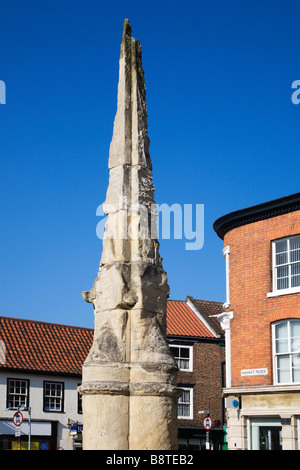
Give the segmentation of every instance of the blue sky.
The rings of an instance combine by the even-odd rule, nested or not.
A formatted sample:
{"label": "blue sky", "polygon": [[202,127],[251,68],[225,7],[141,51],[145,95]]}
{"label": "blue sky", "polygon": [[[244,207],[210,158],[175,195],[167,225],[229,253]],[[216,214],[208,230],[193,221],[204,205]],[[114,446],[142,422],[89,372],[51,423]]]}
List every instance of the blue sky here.
{"label": "blue sky", "polygon": [[124,19],[128,18],[132,27],[132,35],[140,40],[143,48],[143,64],[146,80],[150,145],[157,204],[205,204],[204,245],[200,251],[186,251],[185,240],[161,240],[160,252],[169,281],[172,299],[184,299],[188,294],[201,299],[225,301],[225,266],[221,251],[223,244],[213,230],[213,221],[226,213],[290,194],[299,192],[300,106],[292,103],[292,81],[300,79],[300,37],[299,28],[300,6],[298,1],[254,0],[165,1],[39,0],[5,0],[0,5],[0,79],[6,83],[6,105],[0,105],[0,225],[0,315],[82,326],[93,327],[93,307],[82,300],[81,291],[90,289],[97,275],[103,245],[96,235],[96,208],[104,201],[108,182],[108,155],[116,110],[119,54]]}

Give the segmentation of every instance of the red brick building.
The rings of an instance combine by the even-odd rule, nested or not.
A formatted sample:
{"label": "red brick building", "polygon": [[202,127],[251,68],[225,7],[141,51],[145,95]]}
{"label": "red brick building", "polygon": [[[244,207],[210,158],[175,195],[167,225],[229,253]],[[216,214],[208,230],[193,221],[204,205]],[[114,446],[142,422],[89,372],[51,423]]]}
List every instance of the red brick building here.
{"label": "red brick building", "polygon": [[[224,241],[223,253],[226,261],[227,297],[225,304],[225,312],[219,316],[224,326],[226,337],[226,367],[227,379],[224,393],[226,398],[228,419],[228,448],[239,449],[299,449],[300,423],[300,193],[292,195],[228,214],[217,220],[214,225],[216,232]],[[233,407],[239,402],[238,409]]]}
{"label": "red brick building", "polygon": [[207,434],[202,422],[208,413],[212,420],[212,427],[209,433],[210,449],[221,450],[224,438],[223,425],[224,425],[223,400],[221,396],[221,391],[224,384],[224,362],[225,358],[224,333],[215,317],[223,311],[222,303],[217,302],[198,300],[188,296],[185,301],[167,301],[167,338],[179,368],[178,379],[178,384],[184,391],[178,405],[178,436],[180,448],[206,449]]}

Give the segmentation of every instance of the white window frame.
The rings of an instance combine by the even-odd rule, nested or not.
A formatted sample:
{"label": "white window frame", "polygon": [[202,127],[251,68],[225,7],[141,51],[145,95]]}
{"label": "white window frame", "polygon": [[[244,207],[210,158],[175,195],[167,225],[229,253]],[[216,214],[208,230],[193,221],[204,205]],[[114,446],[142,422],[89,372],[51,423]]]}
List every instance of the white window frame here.
{"label": "white window frame", "polygon": [[[297,354],[297,352],[291,350],[291,337],[290,333],[291,327],[290,329],[291,322],[299,322],[300,324],[300,319],[293,318],[291,319],[287,319],[276,322],[272,324],[272,334],[273,356],[273,379],[275,385],[290,385],[299,384],[300,380],[298,381],[293,381],[293,373],[292,375],[293,370],[292,359],[293,355]],[[278,353],[276,351],[276,336],[275,331],[277,326],[286,323],[288,332],[287,338],[288,344],[288,349],[286,352]],[[279,382],[278,379],[278,366],[277,368],[278,360],[279,356],[289,356],[289,374],[290,380],[286,382]],[[299,355],[300,353],[300,347],[299,349]]]}
{"label": "white window frame", "polygon": [[[179,413],[179,408],[178,411],[178,419],[188,419],[192,420],[193,418],[193,388],[191,387],[183,387],[179,386],[179,388],[185,391],[189,391],[190,395],[189,407],[190,412],[189,415],[185,416],[180,416]],[[178,400],[178,409],[179,407],[180,401],[182,398],[181,396]],[[186,404],[189,402],[183,402]]]}
{"label": "white window frame", "polygon": [[288,244],[288,257],[290,257],[290,249],[289,247],[291,239],[300,237],[300,234],[292,236],[286,237],[275,240],[272,241],[272,280],[273,288],[272,292],[268,293],[266,297],[271,297],[290,294],[296,293],[300,293],[300,286],[290,287],[291,279],[291,268],[292,264],[296,264],[296,262],[290,262],[290,259],[288,259],[288,263],[285,264],[288,266],[289,272],[289,287],[285,289],[277,289],[277,277],[276,273],[278,265],[276,263],[276,243],[278,242],[287,240]]}
{"label": "white window frame", "polygon": [[229,267],[230,247],[228,244],[227,246],[223,248],[222,253],[224,257],[225,261],[226,277],[226,300],[223,306],[224,309],[228,308],[230,305],[230,286]]}
{"label": "white window frame", "polygon": [[[28,408],[29,392],[29,380],[21,378],[7,378],[7,407],[13,409],[17,409],[21,407]],[[23,393],[23,389],[25,390]]]}
{"label": "white window frame", "polygon": [[64,382],[57,382],[45,380],[43,384],[43,412],[64,412]]}
{"label": "white window frame", "polygon": [[[169,345],[171,349],[172,348],[174,347],[181,349],[188,349],[189,351],[189,364],[188,368],[184,368],[180,367],[180,355],[178,358],[174,356],[176,362],[180,371],[187,372],[192,372],[193,370],[193,346],[191,345],[183,345],[176,343],[172,343]],[[182,358],[185,359],[187,358]]]}

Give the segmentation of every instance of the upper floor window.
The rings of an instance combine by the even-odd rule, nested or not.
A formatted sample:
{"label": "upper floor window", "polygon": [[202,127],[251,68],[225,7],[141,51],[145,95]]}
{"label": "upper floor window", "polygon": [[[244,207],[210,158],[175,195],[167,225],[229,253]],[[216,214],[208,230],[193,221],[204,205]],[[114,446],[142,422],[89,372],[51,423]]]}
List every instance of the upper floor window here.
{"label": "upper floor window", "polygon": [[300,320],[288,320],[275,323],[273,326],[273,347],[275,384],[279,384],[300,383]]}
{"label": "upper floor window", "polygon": [[277,240],[272,243],[273,273],[273,293],[280,294],[300,292],[300,236],[291,237]]}
{"label": "upper floor window", "polygon": [[10,408],[26,407],[27,408],[29,404],[28,402],[29,390],[29,381],[24,379],[16,379],[8,378],[7,385],[7,407]]}
{"label": "upper floor window", "polygon": [[44,402],[43,407],[44,411],[48,411],[61,412],[63,411],[64,385],[62,382],[54,382],[44,381]]}
{"label": "upper floor window", "polygon": [[193,360],[192,353],[193,349],[192,346],[179,346],[171,345],[170,347],[171,351],[173,354],[177,365],[180,371],[181,370],[188,371],[192,371],[193,369]]}

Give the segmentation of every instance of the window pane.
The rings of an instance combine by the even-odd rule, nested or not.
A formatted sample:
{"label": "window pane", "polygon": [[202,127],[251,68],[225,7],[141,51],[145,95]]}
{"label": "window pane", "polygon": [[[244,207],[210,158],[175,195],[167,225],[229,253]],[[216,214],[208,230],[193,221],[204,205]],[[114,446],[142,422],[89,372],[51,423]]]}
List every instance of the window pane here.
{"label": "window pane", "polygon": [[188,369],[189,367],[189,360],[183,359],[178,359],[178,360],[177,364],[180,369]]}
{"label": "window pane", "polygon": [[295,368],[300,369],[300,353],[297,353],[292,355],[292,366]]}
{"label": "window pane", "polygon": [[188,390],[184,390],[182,395],[179,400],[180,402],[189,403],[190,399],[190,391]]}
{"label": "window pane", "polygon": [[291,321],[290,323],[291,333],[291,337],[300,337],[300,321]]}
{"label": "window pane", "polygon": [[281,383],[289,383],[290,381],[290,356],[288,355],[283,355],[285,356],[280,356],[276,359],[278,359],[277,366],[278,364],[278,382]]}
{"label": "window pane", "polygon": [[293,377],[293,382],[300,382],[300,353],[296,354],[293,354],[292,357]]}
{"label": "window pane", "polygon": [[291,351],[293,352],[297,352],[299,351],[300,353],[300,338],[292,338],[291,341]]}
{"label": "window pane", "polygon": [[288,341],[287,339],[283,339],[281,340],[276,340],[276,353],[281,353],[288,352]]}
{"label": "window pane", "polygon": [[288,256],[287,252],[285,253],[276,254],[276,265],[282,265],[287,263],[288,261]]}
{"label": "window pane", "polygon": [[287,240],[283,240],[285,241],[278,241],[276,244],[276,265],[280,265],[288,263],[288,255],[287,251],[288,249],[287,244]]}
{"label": "window pane", "polygon": [[300,263],[296,263],[291,265],[291,287],[295,287],[300,286]]}
{"label": "window pane", "polygon": [[288,336],[287,326],[287,322],[283,322],[285,323],[281,323],[277,325],[276,326],[276,339],[280,339],[289,337]]}
{"label": "window pane", "polygon": [[300,321],[291,321],[290,324],[291,345],[291,351],[294,352],[300,351]]}
{"label": "window pane", "polygon": [[291,249],[290,256],[290,260],[291,262],[300,261],[300,237],[295,237],[297,238],[291,238],[290,241],[290,251]]}
{"label": "window pane", "polygon": [[290,260],[291,262],[295,262],[300,261],[300,250],[292,250],[290,253]]}
{"label": "window pane", "polygon": [[190,416],[190,406],[188,405],[183,404],[179,404],[178,407],[178,416],[182,417],[186,416]]}
{"label": "window pane", "polygon": [[277,289],[285,289],[289,287],[289,281],[288,277],[289,271],[289,267],[288,265],[286,266],[278,267],[277,270]]}
{"label": "window pane", "polygon": [[282,241],[277,241],[276,244],[276,254],[280,253],[287,252],[287,240],[280,240]]}
{"label": "window pane", "polygon": [[300,382],[300,368],[296,369],[293,369],[293,382]]}
{"label": "window pane", "polygon": [[276,326],[275,332],[276,344],[276,353],[281,353],[288,352],[288,333],[287,322],[285,322],[277,325]]}
{"label": "window pane", "polygon": [[170,347],[172,354],[173,352],[174,357],[179,357],[179,348],[177,347]]}
{"label": "window pane", "polygon": [[183,358],[189,358],[189,349],[187,348],[181,348],[180,355]]}

